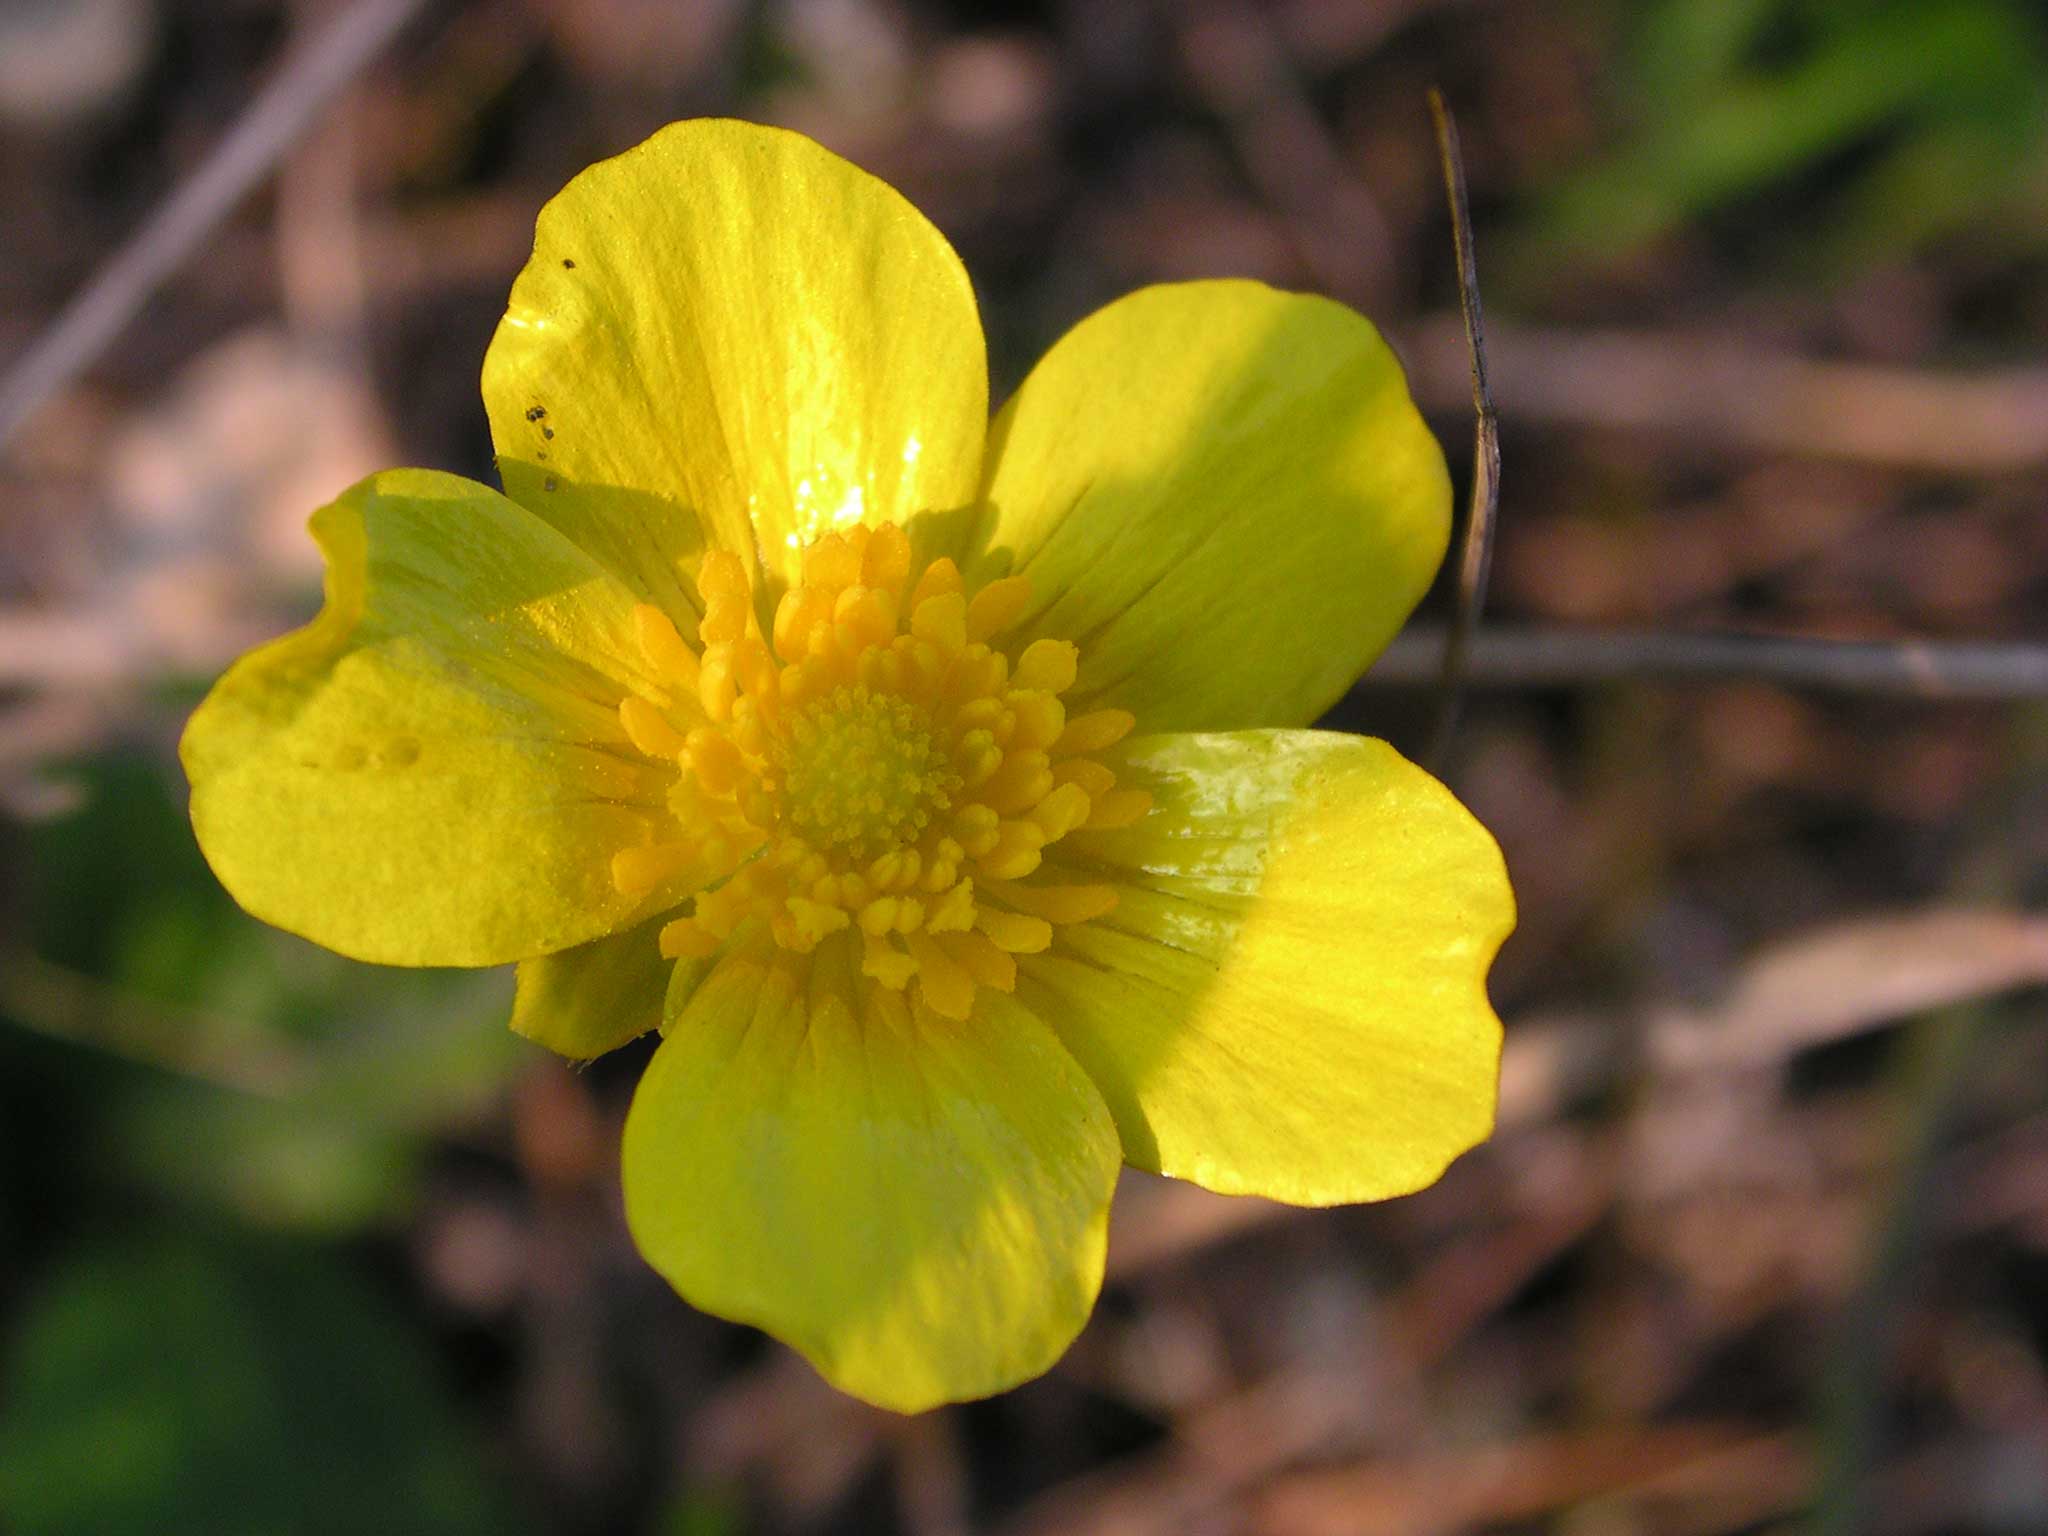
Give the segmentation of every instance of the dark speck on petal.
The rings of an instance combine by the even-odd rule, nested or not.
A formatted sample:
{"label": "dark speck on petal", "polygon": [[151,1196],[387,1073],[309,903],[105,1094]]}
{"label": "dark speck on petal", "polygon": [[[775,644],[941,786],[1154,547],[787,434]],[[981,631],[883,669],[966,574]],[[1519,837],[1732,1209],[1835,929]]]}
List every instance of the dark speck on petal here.
{"label": "dark speck on petal", "polygon": [[530,422],[539,422],[546,414],[545,407],[537,405],[528,409],[525,414],[525,418]]}

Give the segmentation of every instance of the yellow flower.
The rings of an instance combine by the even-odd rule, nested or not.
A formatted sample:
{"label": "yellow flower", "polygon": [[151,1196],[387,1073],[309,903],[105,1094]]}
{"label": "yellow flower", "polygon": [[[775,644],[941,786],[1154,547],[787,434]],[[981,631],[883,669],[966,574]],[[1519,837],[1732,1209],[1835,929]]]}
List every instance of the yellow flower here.
{"label": "yellow flower", "polygon": [[785,1338],[845,1390],[904,1411],[999,1390],[1044,1371],[1085,1323],[1102,1276],[1107,1208],[1120,1161],[1223,1191],[1319,1205],[1413,1192],[1491,1130],[1500,1037],[1484,975],[1514,916],[1496,845],[1443,788],[1380,741],[1302,729],[1344,692],[1419,600],[1442,558],[1450,515],[1445,466],[1370,324],[1338,304],[1235,281],[1152,287],[1106,307],[1063,337],[991,424],[982,333],[967,276],[943,238],[892,189],[799,136],[731,121],[681,123],[579,176],[546,208],[483,373],[504,492],[428,470],[373,476],[312,519],[329,567],[321,616],[235,665],[195,715],[182,742],[198,839],[226,886],[252,914],[359,959],[398,965],[519,965],[515,1028],[578,1059],[663,1029],[625,1127],[624,1199],[638,1246],[686,1299]]}

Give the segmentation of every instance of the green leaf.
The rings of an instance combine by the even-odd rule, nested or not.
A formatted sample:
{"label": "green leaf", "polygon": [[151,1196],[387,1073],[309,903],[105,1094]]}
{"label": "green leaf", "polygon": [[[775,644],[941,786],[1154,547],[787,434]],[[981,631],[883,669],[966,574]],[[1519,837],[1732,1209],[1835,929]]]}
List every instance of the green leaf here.
{"label": "green leaf", "polygon": [[427,1364],[424,1346],[333,1255],[305,1247],[180,1236],[100,1252],[74,1260],[30,1305],[8,1347],[0,1397],[0,1514],[12,1536],[366,1536],[509,1536],[520,1529]]}

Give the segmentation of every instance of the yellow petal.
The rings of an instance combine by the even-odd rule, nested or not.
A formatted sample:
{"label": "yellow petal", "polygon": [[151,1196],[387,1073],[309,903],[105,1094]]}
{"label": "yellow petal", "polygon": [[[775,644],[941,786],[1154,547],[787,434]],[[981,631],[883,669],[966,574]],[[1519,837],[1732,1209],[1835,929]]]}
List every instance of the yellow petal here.
{"label": "yellow petal", "polygon": [[1062,932],[1049,953],[1020,958],[1018,997],[1053,1025],[1108,1099],[1131,1163],[1219,1190],[1312,1205],[1385,1198],[1428,1186],[1454,1157],[1491,1132],[1501,1031],[1485,991],[1486,970],[1513,923],[1513,899],[1495,841],[1444,788],[1381,741],[1314,731],[1254,732],[1138,738],[1121,773],[1158,797],[1153,814],[1128,830],[1076,833],[1054,851],[1091,860],[1090,877],[1118,883],[1118,904],[1106,919]]}
{"label": "yellow petal", "polygon": [[1046,1027],[1005,996],[982,991],[969,1026],[905,1009],[899,995],[868,982],[859,1018],[848,1000],[859,974],[855,945],[838,939],[820,948],[808,973],[760,944],[736,946],[690,995],[639,1085],[626,1125],[622,1171],[628,1223],[645,1257],[695,1306],[761,1327],[799,1349],[838,1388],[906,1413],[1002,1390],[1048,1369],[1086,1321],[1100,1283],[1107,1209],[1119,1158],[1115,1131],[1096,1091]]}
{"label": "yellow petal", "polygon": [[1450,491],[1442,453],[1410,400],[1398,362],[1368,321],[1331,300],[1277,292],[1254,282],[1218,281],[1145,288],[1076,325],[1042,360],[991,427],[983,563],[1030,578],[1034,607],[1018,636],[1088,637],[1069,711],[1121,706],[1153,731],[1307,724],[1337,699],[1387,643],[1430,585],[1449,537]]}
{"label": "yellow petal", "polygon": [[987,416],[985,351],[972,291],[959,259],[932,225],[890,187],[798,134],[731,120],[671,124],[637,147],[583,171],[541,211],[534,246],[485,361],[483,390],[506,491],[605,561],[651,601],[679,613],[678,565],[693,569],[706,540],[793,580],[801,544],[838,525],[907,519],[972,500]]}
{"label": "yellow petal", "polygon": [[690,880],[633,902],[614,890],[608,866],[618,848],[647,840],[670,777],[627,745],[616,704],[640,670],[629,592],[564,537],[492,490],[447,474],[397,470],[365,481],[313,517],[312,532],[328,559],[325,608],[311,625],[245,656],[220,680],[188,724],[181,746],[197,839],[224,886],[255,916],[356,958],[391,964],[489,965],[569,948],[615,930],[692,888]]}
{"label": "yellow petal", "polygon": [[515,1031],[566,1057],[585,1061],[602,1055],[663,1024],[663,1002],[676,963],[661,955],[658,933],[669,917],[665,912],[637,926],[561,952],[519,962],[511,1025]]}

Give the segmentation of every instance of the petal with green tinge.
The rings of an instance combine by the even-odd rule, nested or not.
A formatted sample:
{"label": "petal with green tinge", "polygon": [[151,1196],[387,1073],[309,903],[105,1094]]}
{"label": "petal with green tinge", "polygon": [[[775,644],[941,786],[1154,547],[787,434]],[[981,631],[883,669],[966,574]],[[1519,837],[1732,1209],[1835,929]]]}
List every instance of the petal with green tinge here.
{"label": "petal with green tinge", "polygon": [[759,1326],[796,1347],[838,1388],[905,1413],[1000,1391],[1047,1370],[1087,1320],[1101,1281],[1107,1211],[1120,1158],[1115,1130],[1097,1092],[1047,1027],[1003,995],[984,991],[969,1022],[943,1020],[859,978],[851,947],[829,939],[807,963],[764,942],[737,944],[690,996],[642,1079],[627,1122],[622,1165],[628,1221],[642,1253],[694,1306]]}
{"label": "petal with green tinge", "polygon": [[511,1023],[513,1030],[573,1060],[592,1060],[662,1025],[663,1004],[676,963],[660,954],[659,931],[673,914],[664,912],[638,926],[559,952],[520,962]]}
{"label": "petal with green tinge", "polygon": [[1437,782],[1380,741],[1320,731],[1258,731],[1138,738],[1125,750],[1123,779],[1156,795],[1154,811],[1124,831],[1074,833],[1047,867],[1118,886],[1119,903],[1106,918],[1062,933],[1048,953],[1019,958],[1019,1000],[1050,1023],[1105,1094],[1132,1164],[1219,1190],[1314,1205],[1387,1198],[1430,1185],[1452,1159],[1491,1132],[1502,1034],[1484,985],[1493,956],[1514,923],[1514,902],[1498,849],[1488,832]]}
{"label": "petal with green tinge", "polygon": [[1082,641],[1077,704],[1128,708],[1150,732],[1307,724],[1331,705],[1382,650],[1429,587],[1448,543],[1451,495],[1442,452],[1411,402],[1398,361],[1369,322],[1340,304],[1240,280],[1149,287],[1103,308],[1068,332],[1040,362],[991,427],[982,558],[990,572],[1020,571],[1033,581],[1033,611],[1019,633]]}
{"label": "petal with green tinge", "polygon": [[679,901],[696,882],[686,878],[644,899],[624,899],[609,880],[612,854],[653,837],[671,776],[630,749],[615,712],[625,687],[645,680],[631,622],[632,596],[582,549],[495,491],[449,474],[401,469],[370,478],[315,515],[310,526],[327,559],[325,607],[312,624],[242,657],[221,679],[187,725],[181,745],[197,839],[224,886],[255,916],[358,959],[398,965],[491,965],[585,943]]}

